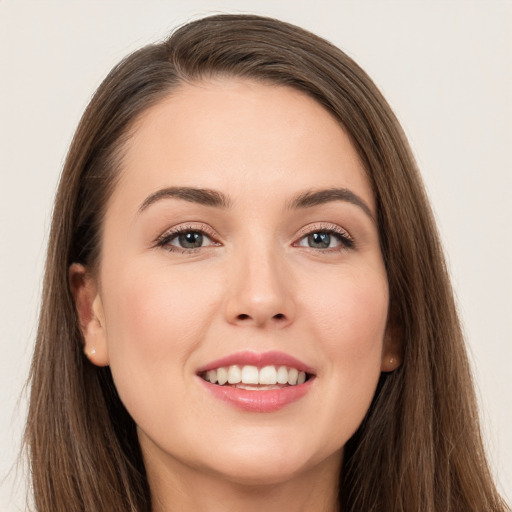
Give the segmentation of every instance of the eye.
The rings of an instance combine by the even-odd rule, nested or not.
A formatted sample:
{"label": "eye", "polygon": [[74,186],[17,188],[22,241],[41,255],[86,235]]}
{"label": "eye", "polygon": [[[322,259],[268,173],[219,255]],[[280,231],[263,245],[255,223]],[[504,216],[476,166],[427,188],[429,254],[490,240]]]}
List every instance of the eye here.
{"label": "eye", "polygon": [[352,239],[346,232],[340,228],[336,229],[331,228],[327,229],[316,229],[302,236],[294,245],[302,247],[307,247],[313,249],[323,250],[330,249],[338,249],[351,248],[355,245]]}
{"label": "eye", "polygon": [[309,247],[318,249],[322,249],[329,248],[335,246],[339,242],[331,233],[325,232],[316,232],[308,235],[303,239]]}
{"label": "eye", "polygon": [[179,227],[163,234],[158,240],[156,246],[163,247],[171,251],[182,251],[184,252],[197,250],[204,247],[220,245],[209,235],[202,229],[187,227]]}

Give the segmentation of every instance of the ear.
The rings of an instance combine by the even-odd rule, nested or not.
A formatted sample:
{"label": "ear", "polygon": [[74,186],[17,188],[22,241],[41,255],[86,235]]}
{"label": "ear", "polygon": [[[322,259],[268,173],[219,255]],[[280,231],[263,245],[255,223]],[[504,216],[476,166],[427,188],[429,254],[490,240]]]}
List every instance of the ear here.
{"label": "ear", "polygon": [[84,353],[92,363],[98,366],[107,366],[109,363],[108,346],[107,342],[106,329],[103,307],[96,280],[89,274],[84,266],[80,264],[74,263],[69,267],[69,279],[70,287],[74,300],[80,326],[84,340]]}
{"label": "ear", "polygon": [[403,331],[397,319],[392,315],[390,315],[384,337],[381,364],[381,372],[391,372],[397,369],[402,364],[403,356]]}

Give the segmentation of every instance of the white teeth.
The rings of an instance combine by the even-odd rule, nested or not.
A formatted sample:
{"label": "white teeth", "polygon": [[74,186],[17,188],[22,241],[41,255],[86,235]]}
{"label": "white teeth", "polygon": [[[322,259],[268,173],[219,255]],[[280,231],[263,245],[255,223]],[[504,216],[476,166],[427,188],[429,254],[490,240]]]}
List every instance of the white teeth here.
{"label": "white teeth", "polygon": [[202,374],[203,378],[213,384],[224,385],[227,383],[233,385],[247,385],[246,389],[262,389],[257,386],[276,386],[271,389],[278,389],[283,386],[288,385],[292,386],[303,384],[307,378],[306,372],[290,367],[269,365],[261,368],[251,365],[240,366],[236,364],[229,367],[221,367],[209,370]]}
{"label": "white teeth", "polygon": [[276,370],[274,366],[267,366],[262,368],[259,372],[259,384],[272,385],[276,384],[277,380],[277,374]]}
{"label": "white teeth", "polygon": [[[276,379],[277,383],[282,384],[287,384],[288,382],[288,378],[289,372],[286,366],[280,366],[277,372]],[[290,371],[292,370],[291,368]]]}
{"label": "white teeth", "polygon": [[290,369],[288,372],[288,384],[291,385],[295,385],[297,384],[298,374],[298,370],[294,368],[290,368]]}
{"label": "white teeth", "polygon": [[235,366],[230,366],[227,373],[228,375],[228,383],[231,384],[236,384],[240,382],[241,382],[241,371],[239,367],[240,366],[233,365]]}
{"label": "white teeth", "polygon": [[224,385],[228,380],[228,372],[225,368],[221,367],[217,369],[217,376],[218,384],[220,385]]}
{"label": "white teeth", "polygon": [[247,384],[259,384],[259,376],[258,367],[254,366],[247,365],[242,367],[241,377],[242,383]]}

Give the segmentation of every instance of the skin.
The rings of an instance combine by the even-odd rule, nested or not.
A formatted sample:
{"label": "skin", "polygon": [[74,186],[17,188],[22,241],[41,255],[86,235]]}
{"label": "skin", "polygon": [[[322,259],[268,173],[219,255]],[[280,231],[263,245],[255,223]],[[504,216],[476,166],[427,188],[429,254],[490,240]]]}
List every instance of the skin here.
{"label": "skin", "polygon": [[[341,126],[322,106],[300,92],[287,88],[229,78],[183,86],[143,114],[134,127],[123,160],[121,178],[106,208],[99,272],[91,277],[81,265],[71,265],[70,279],[85,340],[85,350],[93,364],[110,366],[121,399],[136,422],[156,511],[177,510],[206,511],[245,510],[334,511],[343,446],[360,424],[372,400],[381,371],[393,371],[400,362],[399,342],[388,324],[388,283],[379,245],[374,198],[357,153]],[[198,367],[243,349],[258,352],[277,350],[290,354],[315,369],[316,376],[308,394],[275,413],[245,412],[208,394],[196,375]],[[160,198],[141,211],[141,206],[153,193],[168,187],[195,187],[215,190],[227,196],[229,207],[214,207],[173,197]],[[289,208],[290,201],[308,191],[333,188],[348,189],[365,203],[369,210],[345,200],[332,200],[311,207]],[[178,225],[190,231],[206,231],[203,247],[185,252],[176,237],[163,246],[157,241]],[[352,248],[331,234],[331,248],[310,247],[309,233],[327,233],[333,230],[351,238]]]}

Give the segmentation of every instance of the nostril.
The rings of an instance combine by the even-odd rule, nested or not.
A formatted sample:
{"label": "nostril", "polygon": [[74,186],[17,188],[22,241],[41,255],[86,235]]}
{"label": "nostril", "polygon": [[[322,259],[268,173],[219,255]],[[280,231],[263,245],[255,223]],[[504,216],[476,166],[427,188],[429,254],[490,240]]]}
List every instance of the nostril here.
{"label": "nostril", "polygon": [[[265,323],[264,317],[260,319],[257,315],[253,316],[249,314],[243,313],[241,313],[236,316],[236,321],[242,322],[243,321],[244,323],[248,321],[253,320],[259,325],[260,324],[260,320],[262,320],[262,323]],[[287,318],[285,314],[281,313],[277,313],[271,317],[271,320],[274,320],[279,322],[280,323]],[[266,317],[267,319],[270,317]]]}

